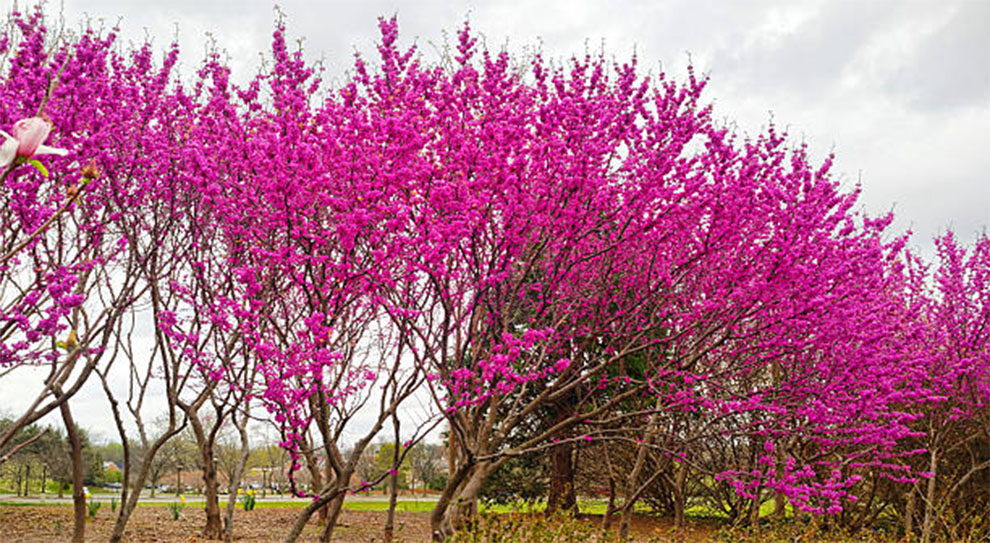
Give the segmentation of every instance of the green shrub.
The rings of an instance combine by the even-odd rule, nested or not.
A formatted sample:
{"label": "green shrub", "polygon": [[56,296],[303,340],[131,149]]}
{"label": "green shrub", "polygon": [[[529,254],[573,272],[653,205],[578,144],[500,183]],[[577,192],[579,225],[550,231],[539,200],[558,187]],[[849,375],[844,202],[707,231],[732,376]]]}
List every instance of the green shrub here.
{"label": "green shrub", "polygon": [[93,501],[87,501],[86,505],[87,507],[87,512],[90,519],[94,519],[96,515],[102,504],[101,502]]}
{"label": "green shrub", "polygon": [[256,499],[255,494],[253,490],[249,490],[243,494],[241,498],[242,504],[244,511],[252,511],[255,507],[256,503]]}
{"label": "green shrub", "polygon": [[468,528],[457,533],[450,539],[451,543],[586,543],[595,539],[597,535],[595,528],[589,524],[564,515],[547,518],[542,515],[504,514],[483,514],[475,517]]}
{"label": "green shrub", "polygon": [[176,502],[170,502],[167,506],[170,511],[172,515],[173,520],[178,520],[180,516],[181,511],[185,506],[185,500],[184,496],[179,496],[180,501]]}

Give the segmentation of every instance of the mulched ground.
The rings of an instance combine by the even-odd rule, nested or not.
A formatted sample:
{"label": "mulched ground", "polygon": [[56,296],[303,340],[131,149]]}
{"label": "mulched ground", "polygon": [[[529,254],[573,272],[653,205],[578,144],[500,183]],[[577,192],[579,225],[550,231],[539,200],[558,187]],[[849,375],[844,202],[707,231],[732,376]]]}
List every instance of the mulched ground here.
{"label": "mulched ground", "polygon": [[[72,526],[72,509],[68,506],[0,506],[0,539],[3,543],[66,542],[70,541]],[[138,507],[128,525],[125,541],[137,543],[194,543],[206,541],[199,534],[203,520],[200,508],[188,507],[183,510],[179,520],[172,520],[170,511],[164,507]],[[266,542],[279,541],[298,514],[299,509],[281,508],[265,508],[247,512],[237,509],[235,519],[235,540],[241,542]],[[338,543],[362,543],[381,542],[385,513],[378,511],[356,511],[344,510],[333,539]],[[665,521],[639,516],[632,527],[637,540],[654,542],[669,541],[698,543],[711,540],[712,528],[697,526],[676,536]],[[396,543],[429,543],[429,517],[427,513],[397,513]],[[88,522],[86,541],[107,541],[115,518],[105,506],[97,513],[97,518]],[[320,529],[314,518],[299,541],[316,542]],[[592,516],[588,522],[597,522]]]}
{"label": "mulched ground", "polygon": [[[71,507],[0,506],[0,540],[5,543],[50,542],[70,541],[73,521]],[[198,508],[186,507],[178,520],[173,520],[170,511],[164,507],[138,507],[130,519],[124,541],[146,543],[195,543],[207,540],[199,536],[203,521],[202,513]],[[242,542],[264,542],[279,541],[299,513],[299,509],[265,508],[248,512],[238,509],[235,514],[235,540]],[[384,517],[383,512],[349,511],[342,512],[341,523],[335,531],[335,541],[350,543],[380,541]],[[400,540],[409,543],[426,543],[429,539],[429,517],[425,514],[399,514],[399,522],[401,526]],[[115,517],[104,506],[87,526],[86,541],[108,541]],[[306,529],[300,541],[316,541],[321,527],[314,520]]]}

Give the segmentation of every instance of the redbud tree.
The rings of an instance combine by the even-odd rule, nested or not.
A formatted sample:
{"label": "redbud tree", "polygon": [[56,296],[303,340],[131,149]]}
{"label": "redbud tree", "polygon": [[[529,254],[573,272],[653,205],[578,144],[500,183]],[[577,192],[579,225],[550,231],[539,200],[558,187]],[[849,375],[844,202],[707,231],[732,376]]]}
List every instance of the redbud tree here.
{"label": "redbud tree", "polygon": [[[889,499],[909,524],[920,518],[922,538],[962,532],[936,511],[979,507],[989,461],[978,454],[940,483],[946,461],[987,444],[987,244],[984,236],[971,249],[941,237],[936,272],[905,251],[906,238],[890,231],[892,216],[871,217],[857,210],[858,189],[843,188],[832,172],[832,157],[819,163],[775,127],[745,138],[717,121],[704,93],[708,81],[690,69],[683,81],[591,54],[561,62],[485,50],[466,24],[442,64],[400,44],[396,19],[381,19],[377,59],[357,58],[351,73],[332,86],[300,50],[290,51],[283,22],[276,23],[270,56],[255,77],[236,77],[214,52],[191,74],[176,74],[179,49],[114,48],[114,34],[87,30],[59,43],[51,41],[37,9],[0,39],[0,52],[11,52],[0,88],[3,241],[0,364],[4,371],[38,365],[50,372],[22,426],[67,403],[95,371],[103,383],[123,438],[127,437],[109,368],[118,359],[142,368],[141,386],[164,388],[169,428],[158,437],[140,436],[153,453],[189,421],[207,465],[212,441],[200,410],[213,405],[218,419],[236,421],[247,454],[247,419],[259,416],[278,429],[294,492],[312,498],[285,537],[294,541],[315,511],[322,511],[328,541],[345,497],[381,481],[354,481],[362,453],[412,405],[425,406],[403,452],[442,423],[447,431],[451,471],[430,518],[434,538],[445,539],[473,512],[484,481],[513,458],[547,450],[560,459],[591,447],[625,446],[631,466],[621,474],[623,531],[639,499],[656,480],[668,480],[679,520],[683,522],[689,481],[736,522],[757,524],[764,500],[859,527],[879,513],[874,498],[888,488],[910,488],[907,500]],[[154,353],[141,365],[126,318],[153,322]],[[221,536],[215,474],[207,468],[207,537]],[[114,530],[120,538],[148,470],[144,457]],[[313,484],[306,490],[295,479],[306,470]],[[131,415],[139,421],[143,407],[128,400]],[[232,538],[232,493],[225,535]]]}

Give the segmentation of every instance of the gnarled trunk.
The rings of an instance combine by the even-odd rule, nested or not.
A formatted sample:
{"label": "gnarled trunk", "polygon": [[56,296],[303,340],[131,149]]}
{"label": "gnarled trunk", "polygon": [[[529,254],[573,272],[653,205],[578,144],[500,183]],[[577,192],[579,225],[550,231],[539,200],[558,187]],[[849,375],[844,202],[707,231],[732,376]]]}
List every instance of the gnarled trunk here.
{"label": "gnarled trunk", "polygon": [[241,454],[233,472],[230,484],[228,501],[224,519],[224,539],[226,543],[232,543],[233,537],[234,512],[236,504],[237,489],[240,485],[250,452],[250,445],[246,427],[248,419],[248,414],[246,411],[241,420],[237,422],[236,417],[232,417],[239,434],[241,443]]}
{"label": "gnarled trunk", "polygon": [[575,472],[573,460],[573,442],[566,442],[554,446],[551,450],[551,475],[547,501],[546,515],[550,515],[560,512],[573,514],[577,512],[577,500],[574,485],[574,478]]}
{"label": "gnarled trunk", "polygon": [[654,430],[659,416],[654,412],[648,420],[643,441],[640,445],[633,468],[629,474],[625,489],[620,526],[619,538],[623,541],[629,538],[630,527],[636,501],[638,500],[640,489],[639,482],[645,466],[649,447],[653,440]]}
{"label": "gnarled trunk", "polygon": [[609,495],[605,513],[602,520],[601,531],[602,529],[603,534],[610,529],[614,515],[617,510],[615,497],[616,499],[617,486],[614,477],[609,473]]}
{"label": "gnarled trunk", "polygon": [[762,488],[758,487],[755,491],[755,496],[750,500],[749,515],[749,523],[752,530],[756,531],[759,529],[760,509],[762,497]]}
{"label": "gnarled trunk", "polygon": [[[446,525],[447,513],[457,492],[474,469],[473,463],[464,462],[455,470],[448,472],[451,474],[437,502],[431,512],[430,519],[431,534],[433,542],[442,543],[452,534],[452,530]],[[453,461],[449,466],[454,467]]]}
{"label": "gnarled trunk", "polygon": [[212,444],[202,449],[204,493],[206,522],[203,531],[204,538],[217,540],[222,538],[222,531],[221,512],[218,500],[219,496],[218,479],[216,467],[213,461],[213,455]]}
{"label": "gnarled trunk", "polygon": [[[218,501],[219,492],[217,471],[214,451],[215,433],[207,434],[197,411],[199,404],[194,404],[190,406],[181,405],[186,414],[191,426],[199,449],[204,489],[206,523],[203,529],[203,537],[212,540],[222,539],[223,529],[221,519],[221,513]],[[152,490],[152,497],[154,490],[154,484]]]}
{"label": "gnarled trunk", "polygon": [[338,486],[338,491],[328,505],[321,510],[327,512],[326,523],[321,534],[320,542],[329,543],[332,537],[333,532],[337,524],[346,495],[346,489]]}
{"label": "gnarled trunk", "polygon": [[[574,448],[573,442],[566,441],[551,447],[551,470],[550,485],[548,490],[546,514],[551,515],[561,511],[572,514],[577,513],[577,502],[574,484],[575,469],[573,456]],[[556,402],[554,406],[554,424],[559,424],[569,419],[573,414],[573,395],[568,395],[565,401]]]}
{"label": "gnarled trunk", "polygon": [[466,526],[469,520],[477,514],[477,502],[480,491],[485,479],[493,471],[490,463],[479,463],[475,467],[458,492],[456,498],[447,509],[444,521],[446,536],[449,537]]}
{"label": "gnarled trunk", "polygon": [[913,521],[915,513],[916,504],[915,499],[915,494],[916,490],[914,485],[911,485],[906,500],[906,508],[904,518],[905,539],[909,542],[914,541],[914,528]]}
{"label": "gnarled trunk", "polygon": [[86,499],[83,488],[82,444],[71,413],[68,402],[63,402],[60,406],[60,410],[70,447],[70,452],[72,467],[73,493],[73,512],[74,524],[72,542],[81,543],[85,540],[86,508]]}
{"label": "gnarled trunk", "polygon": [[[126,497],[122,496],[119,513],[115,520],[114,526],[111,535],[109,539],[110,543],[120,543],[123,539],[124,531],[131,515],[136,507],[141,493],[143,481],[147,479],[150,461],[147,460],[142,462],[138,475],[132,480],[125,479],[125,485],[130,484],[132,485]],[[152,457],[157,451],[158,447],[154,447],[154,450],[149,453]]]}
{"label": "gnarled trunk", "polygon": [[[314,454],[310,451],[305,451],[304,456],[306,459],[306,465],[310,475],[310,486],[313,491],[318,491],[324,487],[323,471],[321,470]],[[329,503],[318,510],[318,520],[321,525],[325,525],[328,521],[329,507]]]}
{"label": "gnarled trunk", "polygon": [[686,521],[685,517],[686,499],[686,481],[688,470],[686,463],[680,462],[675,469],[675,479],[673,487],[674,501],[674,522],[676,527],[681,528],[685,527]]}

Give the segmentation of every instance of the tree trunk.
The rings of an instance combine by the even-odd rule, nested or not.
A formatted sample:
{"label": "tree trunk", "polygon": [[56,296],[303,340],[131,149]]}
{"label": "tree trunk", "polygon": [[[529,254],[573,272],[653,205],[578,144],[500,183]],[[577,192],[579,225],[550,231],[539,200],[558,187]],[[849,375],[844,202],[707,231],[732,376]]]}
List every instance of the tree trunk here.
{"label": "tree trunk", "polygon": [[485,463],[479,463],[458,494],[455,502],[448,508],[445,523],[448,537],[457,531],[465,527],[468,521],[476,515],[478,496],[485,479],[490,473],[492,465]]}
{"label": "tree trunk", "polygon": [[937,456],[938,452],[937,448],[933,447],[930,454],[930,462],[929,471],[931,475],[927,483],[925,511],[922,528],[921,543],[930,543],[931,539],[931,534],[934,523],[935,509],[936,477],[937,463]]}
{"label": "tree trunk", "polygon": [[[217,470],[214,451],[215,431],[207,434],[197,411],[199,404],[194,404],[190,406],[181,405],[192,428],[200,455],[200,462],[202,466],[202,476],[204,485],[205,509],[206,522],[203,531],[203,537],[210,540],[222,539],[223,529],[218,499],[219,494]],[[218,424],[223,421],[217,421]]]}
{"label": "tree trunk", "polygon": [[658,415],[654,413],[648,420],[643,441],[640,445],[633,468],[630,473],[627,481],[622,509],[622,515],[620,525],[619,540],[624,541],[628,539],[631,522],[635,504],[638,497],[638,483],[645,465],[648,451],[648,446],[652,443],[653,429],[656,424],[658,419]]}
{"label": "tree trunk", "polygon": [[749,521],[751,528],[755,531],[759,530],[761,498],[763,489],[758,487],[755,492],[755,496],[751,500],[749,512]]}
{"label": "tree trunk", "polygon": [[912,484],[909,490],[906,502],[906,508],[904,518],[905,540],[910,543],[914,538],[914,530],[913,521],[915,513],[916,504],[915,499],[915,494],[916,490],[914,485]]}
{"label": "tree trunk", "polygon": [[338,477],[334,477],[333,484],[320,489],[320,496],[300,512],[297,516],[295,521],[283,540],[286,543],[294,543],[297,539],[314,513],[321,511],[327,511],[326,521],[319,540],[329,542],[340,515],[348,488],[348,484],[354,472],[354,463],[349,463],[347,468]]}
{"label": "tree trunk", "polygon": [[611,527],[613,516],[617,509],[615,500],[616,496],[617,487],[614,477],[609,473],[609,495],[605,513],[602,522],[602,530],[603,534],[608,531]]}
{"label": "tree trunk", "polygon": [[[109,541],[112,543],[120,543],[123,539],[124,531],[130,516],[133,512],[137,505],[142,489],[143,482],[147,476],[147,466],[148,462],[143,462],[138,476],[135,480],[130,482],[132,486],[125,500],[122,496],[120,511],[115,521],[114,526]],[[129,483],[125,477],[125,486]]]}
{"label": "tree trunk", "polygon": [[674,522],[676,527],[681,528],[685,527],[686,485],[686,481],[688,469],[686,464],[682,462],[677,464],[675,475],[675,483],[673,487],[675,517]]}
{"label": "tree trunk", "polygon": [[[442,493],[430,514],[430,523],[432,540],[437,543],[443,543],[452,533],[445,533],[450,530],[445,524],[445,520],[453,498],[456,493],[473,469],[475,465],[465,462],[455,470],[449,472],[451,475],[446,484]],[[454,464],[452,460],[450,466],[453,468]]]}
{"label": "tree trunk", "polygon": [[283,540],[284,543],[293,543],[296,541],[311,517],[317,510],[323,508],[335,498],[338,497],[329,489],[324,489],[326,493],[321,493],[320,497],[309,504],[297,515],[296,519]]}
{"label": "tree trunk", "polygon": [[560,512],[571,514],[577,513],[577,502],[574,485],[573,442],[566,442],[554,446],[551,450],[551,472],[550,485],[548,493],[546,513],[548,516]]}
{"label": "tree trunk", "polygon": [[83,487],[82,444],[70,410],[68,402],[63,402],[60,406],[60,410],[70,446],[72,468],[73,490],[73,510],[74,524],[72,542],[81,543],[85,540],[86,516],[86,498]]}
{"label": "tree trunk", "polygon": [[[546,513],[551,516],[559,511],[574,515],[577,511],[577,501],[574,486],[574,480],[575,472],[573,458],[574,442],[566,441],[551,448],[551,470],[550,485],[548,491]],[[558,424],[567,420],[573,415],[574,395],[568,395],[564,401],[556,402],[554,406],[554,423]]]}
{"label": "tree trunk", "polygon": [[395,513],[397,503],[398,487],[397,489],[398,479],[398,474],[393,472],[390,476],[390,490],[389,503],[386,520],[384,528],[385,543],[392,543],[394,531]]}
{"label": "tree trunk", "polygon": [[203,538],[215,540],[221,539],[222,535],[222,531],[221,512],[218,501],[219,494],[218,479],[215,465],[213,462],[213,455],[212,446],[210,445],[202,450],[204,491],[206,523],[203,530]]}
{"label": "tree trunk", "polygon": [[327,511],[327,516],[323,531],[321,535],[321,542],[325,543],[329,543],[339,518],[346,495],[346,488],[335,485],[337,488],[335,497],[328,504],[320,510]]}
{"label": "tree trunk", "polygon": [[774,511],[773,515],[774,519],[779,520],[783,520],[786,516],[786,496],[780,492],[776,492],[774,496]]}
{"label": "tree trunk", "polygon": [[[782,492],[778,491],[774,493],[774,511],[773,515],[776,520],[781,521],[785,519],[786,515],[786,510],[787,498]],[[781,446],[777,446],[774,451],[775,458],[777,462],[776,475],[778,481],[783,480],[785,475],[783,466],[785,462],[784,454],[784,448]]]}
{"label": "tree trunk", "polygon": [[623,505],[621,509],[621,514],[619,534],[619,540],[624,541],[628,540],[634,508],[636,500],[627,495],[624,499]]}
{"label": "tree trunk", "polygon": [[[125,457],[124,482],[119,513],[116,519],[109,539],[110,543],[120,543],[123,538],[125,529],[131,515],[136,508],[143,488],[144,482],[148,479],[154,457],[165,442],[181,431],[182,427],[176,427],[170,423],[169,429],[155,440],[147,449],[145,456],[142,460],[136,477],[131,478],[130,456],[125,443]],[[119,423],[119,417],[115,417]],[[121,431],[121,435],[125,434]]]}
{"label": "tree trunk", "polygon": [[[310,474],[312,492],[319,492],[324,486],[323,473],[316,459],[316,456],[311,452],[306,452],[305,455],[307,468]],[[329,503],[318,510],[318,521],[320,525],[325,525],[328,519],[329,509]],[[329,484],[329,480],[325,483]]]}
{"label": "tree trunk", "polygon": [[319,509],[326,509],[329,503],[329,510],[320,541],[329,541],[336,525],[352,478],[354,474],[361,456],[371,440],[380,430],[384,419],[380,418],[365,437],[358,441],[351,450],[345,462],[334,442],[329,440],[330,436],[329,432],[324,432],[324,438],[328,439],[324,444],[324,449],[329,456],[327,460],[327,475],[328,479],[332,478],[326,486],[320,489],[318,497],[298,514],[295,521],[283,541],[289,543],[296,541],[313,514]]}
{"label": "tree trunk", "polygon": [[400,452],[400,432],[399,421],[397,416],[394,412],[392,418],[394,432],[393,449],[392,468],[389,479],[390,485],[390,492],[389,505],[384,530],[385,543],[392,543],[394,531],[395,511],[397,505],[398,487],[398,476]]}
{"label": "tree trunk", "polygon": [[232,543],[233,538],[234,513],[236,505],[237,488],[240,486],[250,452],[250,445],[246,427],[248,420],[249,413],[245,412],[243,418],[238,422],[235,416],[231,415],[239,432],[241,443],[241,453],[231,478],[227,506],[224,519],[224,541],[227,543]]}

